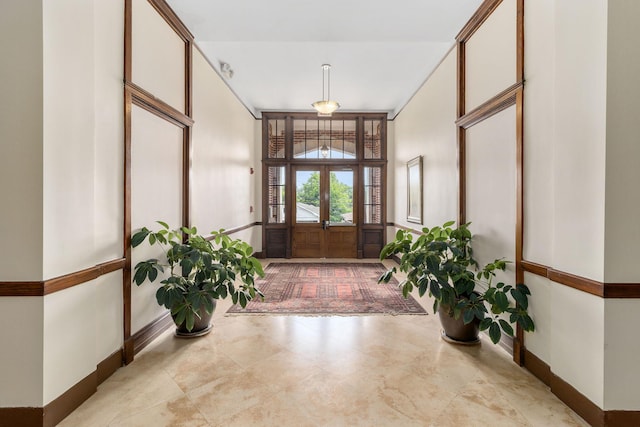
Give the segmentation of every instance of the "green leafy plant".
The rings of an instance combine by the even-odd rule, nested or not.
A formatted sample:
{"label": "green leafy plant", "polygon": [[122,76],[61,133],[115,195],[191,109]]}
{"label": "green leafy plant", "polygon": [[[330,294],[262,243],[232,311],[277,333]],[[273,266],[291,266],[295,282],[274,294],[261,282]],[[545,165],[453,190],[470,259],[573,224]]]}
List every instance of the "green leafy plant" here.
{"label": "green leafy plant", "polygon": [[147,280],[152,283],[159,277],[159,273],[168,269],[169,276],[162,280],[156,294],[157,303],[170,310],[177,325],[185,323],[188,331],[193,329],[196,318],[200,318],[199,311],[203,307],[209,315],[214,309],[212,300],[231,297],[234,304],[238,303],[243,307],[256,296],[264,297],[254,283],[255,275],[263,277],[265,273],[259,260],[252,256],[253,250],[249,244],[237,239],[232,239],[221,230],[212,232],[209,240],[198,234],[196,227],[171,229],[166,222],[158,221],[162,228],[158,231],[152,231],[145,227],[136,232],[131,239],[132,247],[137,247],[146,240],[151,246],[158,245],[164,250],[164,260],[152,259],[139,262],[135,267],[133,281],[139,286]]}
{"label": "green leafy plant", "polygon": [[[406,298],[415,287],[421,297],[428,292],[434,300],[433,309],[435,313],[441,305],[450,315],[457,319],[461,316],[466,325],[478,318],[480,330],[487,330],[493,343],[499,342],[502,332],[512,337],[514,332],[511,324],[518,324],[526,331],[534,331],[534,323],[528,313],[528,298],[530,291],[525,284],[508,285],[502,282],[492,283],[497,271],[504,271],[509,261],[498,259],[481,268],[474,258],[471,244],[472,236],[468,223],[452,229],[455,222],[451,221],[430,229],[426,227],[422,229],[422,234],[415,239],[411,232],[403,230],[398,231],[394,240],[385,245],[380,254],[381,260],[393,255],[400,256],[399,271],[406,273],[406,279],[399,284]],[[398,270],[394,266],[380,277],[379,282],[387,283]],[[509,322],[503,319],[500,314],[508,313]],[[510,295],[515,304],[509,299]]]}

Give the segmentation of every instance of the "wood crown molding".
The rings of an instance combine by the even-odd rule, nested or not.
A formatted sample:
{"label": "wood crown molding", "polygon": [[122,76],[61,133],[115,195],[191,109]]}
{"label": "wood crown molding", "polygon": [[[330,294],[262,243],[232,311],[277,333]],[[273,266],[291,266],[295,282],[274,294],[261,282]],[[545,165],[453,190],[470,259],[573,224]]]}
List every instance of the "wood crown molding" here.
{"label": "wood crown molding", "polygon": [[125,81],[125,90],[131,94],[131,99],[132,103],[163,119],[167,120],[173,124],[182,128],[190,127],[194,124],[194,120],[185,114],[176,109],[130,81]]}
{"label": "wood crown molding", "polygon": [[148,1],[174,31],[186,42],[193,42],[194,38],[193,34],[189,30],[186,26],[172,9],[166,2],[165,0],[148,0]]}
{"label": "wood crown molding", "polygon": [[529,261],[524,260],[520,263],[524,271],[546,278],[555,282],[587,293],[604,298],[620,298],[624,299],[631,298],[640,298],[640,283],[613,283],[601,282],[557,270],[547,266]]}
{"label": "wood crown molding", "polygon": [[502,2],[502,0],[485,0],[457,35],[456,40],[463,43],[467,41],[488,18],[493,12]]}
{"label": "wood crown molding", "polygon": [[88,282],[101,276],[125,268],[125,258],[121,258],[99,264],[89,268],[62,276],[42,281],[28,281],[22,282],[18,281],[12,282],[0,282],[0,297],[5,296],[44,296]]}

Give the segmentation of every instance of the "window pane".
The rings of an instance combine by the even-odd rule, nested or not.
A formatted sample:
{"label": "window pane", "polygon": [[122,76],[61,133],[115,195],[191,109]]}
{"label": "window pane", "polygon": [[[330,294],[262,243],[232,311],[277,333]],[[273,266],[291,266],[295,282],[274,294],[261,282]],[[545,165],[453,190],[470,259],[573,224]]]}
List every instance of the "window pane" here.
{"label": "window pane", "polygon": [[294,158],[299,159],[317,159],[320,157],[319,150],[319,132],[318,134],[319,128],[318,120],[294,120]]}
{"label": "window pane", "polygon": [[331,225],[353,225],[353,170],[349,170],[330,171],[330,221]]}
{"label": "window pane", "polygon": [[382,167],[364,167],[364,222],[367,224],[380,224],[382,221]]}
{"label": "window pane", "polygon": [[286,198],[285,177],[285,167],[268,167],[268,223],[285,223],[285,202]]}
{"label": "window pane", "polygon": [[364,159],[382,159],[381,144],[381,134],[382,120],[364,120]]}
{"label": "window pane", "polygon": [[268,158],[285,158],[285,120],[281,119],[270,119],[268,122]]}
{"label": "window pane", "polygon": [[320,223],[320,175],[319,171],[302,171],[298,170],[296,173],[296,204],[295,208],[296,216],[296,222],[301,223]]}

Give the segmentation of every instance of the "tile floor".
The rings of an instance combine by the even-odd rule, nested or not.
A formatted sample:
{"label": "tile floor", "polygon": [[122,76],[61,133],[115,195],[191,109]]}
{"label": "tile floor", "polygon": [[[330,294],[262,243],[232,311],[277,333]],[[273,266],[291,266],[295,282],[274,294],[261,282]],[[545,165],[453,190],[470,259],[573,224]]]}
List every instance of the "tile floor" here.
{"label": "tile floor", "polygon": [[[100,386],[95,394],[61,423],[60,427],[187,426],[296,426],[444,426],[588,426],[585,422],[555,397],[539,380],[512,362],[509,354],[485,338],[480,346],[466,347],[447,344],[439,338],[440,328],[437,316],[336,316],[332,317],[225,315],[230,302],[219,303],[215,314],[213,331],[206,337],[190,340],[175,338],[169,330],[137,355],[134,362],[118,371]],[[425,300],[425,307],[430,311],[430,302]]]}

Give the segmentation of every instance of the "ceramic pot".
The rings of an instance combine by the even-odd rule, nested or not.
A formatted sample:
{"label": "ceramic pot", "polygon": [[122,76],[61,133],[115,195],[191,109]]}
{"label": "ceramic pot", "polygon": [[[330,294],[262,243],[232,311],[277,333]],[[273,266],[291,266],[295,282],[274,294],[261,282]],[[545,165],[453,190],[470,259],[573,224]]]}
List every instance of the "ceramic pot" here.
{"label": "ceramic pot", "polygon": [[216,299],[211,298],[213,305],[213,309],[211,313],[207,313],[204,307],[201,307],[198,313],[200,318],[196,317],[192,331],[188,331],[186,325],[186,321],[179,325],[175,322],[176,318],[172,315],[173,319],[176,324],[176,330],[175,334],[179,337],[190,338],[202,336],[207,334],[212,330],[211,319],[216,307]]}
{"label": "ceramic pot", "polygon": [[448,342],[464,344],[474,344],[479,342],[479,328],[480,320],[474,317],[473,321],[468,324],[464,324],[462,313],[457,320],[453,315],[453,311],[450,307],[441,304],[438,309],[438,313],[443,329],[443,338]]}

